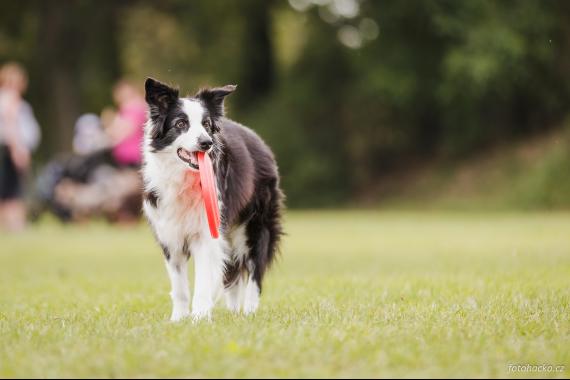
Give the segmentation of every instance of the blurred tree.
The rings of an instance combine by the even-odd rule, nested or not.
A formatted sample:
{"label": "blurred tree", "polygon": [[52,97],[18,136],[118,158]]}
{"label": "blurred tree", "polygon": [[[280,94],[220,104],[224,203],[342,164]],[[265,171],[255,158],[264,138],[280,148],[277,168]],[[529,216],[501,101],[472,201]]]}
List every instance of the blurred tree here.
{"label": "blurred tree", "polygon": [[260,1],[256,0],[241,1],[241,6],[243,10],[243,18],[246,20],[243,41],[243,50],[241,56],[242,73],[239,78],[241,84],[240,89],[241,97],[238,97],[240,103],[246,106],[254,103],[255,101],[268,95],[273,87],[275,80],[274,54],[271,36],[272,26],[270,11],[273,5],[273,0]]}
{"label": "blurred tree", "polygon": [[[298,62],[284,75],[284,83],[274,95],[263,117],[254,119],[257,125],[295,123],[303,138],[287,139],[267,126],[266,137],[278,146],[286,184],[294,202],[312,205],[336,200],[321,196],[340,190],[341,198],[374,183],[380,175],[435,155],[450,159],[469,154],[489,144],[508,140],[555,124],[565,116],[569,99],[568,52],[568,2],[499,2],[478,0],[467,3],[443,0],[414,3],[391,1],[323,1],[297,0],[289,2],[308,20],[307,42]],[[287,145],[289,140],[293,144],[304,143],[304,153],[294,156],[287,153],[300,148]],[[316,153],[322,165],[314,165],[315,160],[306,160]],[[283,105],[289,98],[296,105],[285,110]],[[295,111],[296,117],[282,114]],[[311,166],[315,172],[306,175]]]}

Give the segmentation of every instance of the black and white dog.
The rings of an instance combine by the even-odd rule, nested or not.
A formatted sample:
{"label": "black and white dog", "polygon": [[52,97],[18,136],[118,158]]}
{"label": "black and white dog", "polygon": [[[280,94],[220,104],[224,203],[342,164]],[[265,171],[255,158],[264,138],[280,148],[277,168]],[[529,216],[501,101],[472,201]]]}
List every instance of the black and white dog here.
{"label": "black and white dog", "polygon": [[[149,119],[145,128],[143,177],[145,184],[144,210],[164,254],[171,283],[173,307],[171,321],[177,321],[191,315],[194,320],[209,319],[216,301],[224,294],[228,309],[235,312],[254,313],[258,307],[264,274],[274,259],[282,231],[281,222],[282,193],[279,187],[279,177],[276,162],[270,149],[253,131],[224,117],[224,98],[235,90],[235,85],[202,90],[192,97],[180,98],[178,90],[150,78],[145,82],[146,98],[149,108]],[[221,220],[220,238],[211,238],[199,185],[197,151],[207,151],[212,160],[218,189]],[[192,255],[195,260],[195,285],[190,314],[190,293],[188,281],[188,260]]]}

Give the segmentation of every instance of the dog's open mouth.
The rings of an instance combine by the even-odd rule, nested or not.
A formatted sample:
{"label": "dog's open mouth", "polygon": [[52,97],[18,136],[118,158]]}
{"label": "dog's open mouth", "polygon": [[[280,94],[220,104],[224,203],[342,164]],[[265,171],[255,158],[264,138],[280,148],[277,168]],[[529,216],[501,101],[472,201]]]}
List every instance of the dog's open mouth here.
{"label": "dog's open mouth", "polygon": [[185,149],[181,148],[177,149],[177,154],[180,159],[185,162],[192,168],[196,170],[199,170],[199,168],[197,156],[196,152],[190,152]]}

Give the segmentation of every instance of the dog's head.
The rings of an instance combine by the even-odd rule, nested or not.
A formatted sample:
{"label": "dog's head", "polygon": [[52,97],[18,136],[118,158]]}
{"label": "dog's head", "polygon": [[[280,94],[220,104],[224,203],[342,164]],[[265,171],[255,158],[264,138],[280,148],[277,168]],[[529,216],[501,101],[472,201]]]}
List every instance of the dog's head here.
{"label": "dog's head", "polygon": [[191,168],[197,171],[198,165],[196,151],[211,151],[216,141],[216,135],[220,132],[219,123],[224,114],[224,98],[236,89],[236,85],[228,85],[223,87],[200,90],[197,94],[191,97],[181,98],[178,90],[149,77],[145,83],[146,98],[150,112],[149,130],[147,134],[152,152],[176,156]]}

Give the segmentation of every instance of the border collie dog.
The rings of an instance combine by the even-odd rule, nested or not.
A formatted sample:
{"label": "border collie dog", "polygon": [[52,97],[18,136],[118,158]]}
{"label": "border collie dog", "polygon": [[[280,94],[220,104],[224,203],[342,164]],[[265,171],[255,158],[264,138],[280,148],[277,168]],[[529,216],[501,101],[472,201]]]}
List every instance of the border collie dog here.
{"label": "border collie dog", "polygon": [[[179,97],[178,90],[148,77],[145,84],[146,98],[149,108],[149,119],[145,127],[143,176],[145,185],[143,208],[163,252],[170,281],[173,306],[171,321],[178,321],[190,316],[195,320],[210,319],[213,308],[218,299],[224,296],[227,307],[234,312],[254,313],[258,307],[264,274],[274,259],[282,231],[280,219],[283,195],[279,187],[279,177],[276,162],[270,149],[253,131],[224,117],[224,98],[235,90],[236,86],[230,85],[219,88],[205,89],[190,97]],[[196,152],[206,151],[212,160],[215,174],[221,218],[220,236],[217,240],[211,237],[201,193]],[[192,255],[195,261],[195,281],[191,313],[188,277],[188,260]]]}

